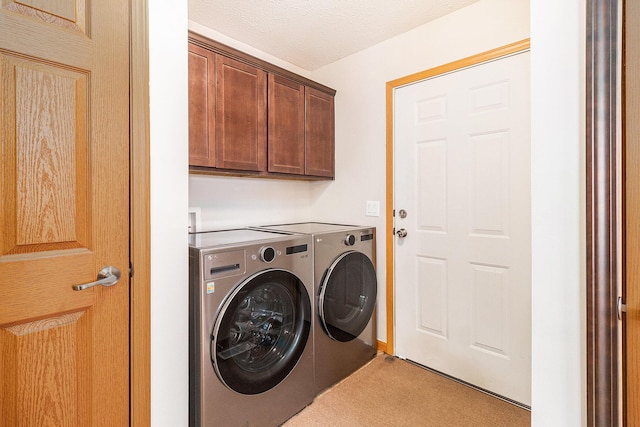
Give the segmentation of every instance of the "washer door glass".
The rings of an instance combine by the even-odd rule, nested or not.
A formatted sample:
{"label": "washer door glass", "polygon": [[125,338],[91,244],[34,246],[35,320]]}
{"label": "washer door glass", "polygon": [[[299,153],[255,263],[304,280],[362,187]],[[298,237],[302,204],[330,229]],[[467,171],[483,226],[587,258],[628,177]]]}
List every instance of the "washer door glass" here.
{"label": "washer door glass", "polygon": [[366,327],[373,313],[377,294],[377,280],[374,267],[370,259],[363,253],[352,251],[343,254],[335,260],[325,274],[319,293],[319,312],[321,323],[326,333],[333,339],[344,342],[350,341],[358,337]]}
{"label": "washer door glass", "polygon": [[226,386],[242,394],[257,394],[271,389],[283,380],[294,368],[301,356],[308,341],[311,324],[311,305],[309,295],[302,281],[292,273],[282,270],[266,270],[251,277],[241,284],[226,300],[216,319],[211,335],[211,358],[216,373]]}

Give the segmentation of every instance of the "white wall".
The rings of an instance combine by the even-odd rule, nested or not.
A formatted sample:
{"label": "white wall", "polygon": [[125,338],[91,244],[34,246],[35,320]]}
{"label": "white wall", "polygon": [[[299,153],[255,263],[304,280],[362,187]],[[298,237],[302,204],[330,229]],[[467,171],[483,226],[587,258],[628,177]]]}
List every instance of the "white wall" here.
{"label": "white wall", "polygon": [[197,231],[207,231],[242,227],[307,221],[311,217],[310,208],[310,183],[306,181],[286,181],[270,179],[248,178],[234,178],[199,175],[190,175],[189,180],[189,200],[191,208],[195,207],[201,216]]}
{"label": "white wall", "polygon": [[[386,111],[385,88],[386,82],[524,39],[529,38],[529,0],[482,0],[470,6],[348,57],[313,72],[312,77],[336,89],[336,183],[315,183],[311,194],[312,210],[319,219],[377,226],[377,266],[379,282],[378,305],[378,339],[386,342],[386,273],[385,210],[386,181],[385,176],[386,154]],[[377,218],[365,217],[366,200],[380,200],[382,215]]]}
{"label": "white wall", "polygon": [[531,143],[532,165],[532,426],[567,427],[586,425],[585,305],[585,205],[585,123],[585,0],[534,0],[531,5],[532,65],[532,139]]}
{"label": "white wall", "polygon": [[154,427],[167,427],[188,426],[188,268],[187,231],[188,141],[187,66],[187,1],[175,2],[149,2],[150,125],[151,199],[151,422]]}

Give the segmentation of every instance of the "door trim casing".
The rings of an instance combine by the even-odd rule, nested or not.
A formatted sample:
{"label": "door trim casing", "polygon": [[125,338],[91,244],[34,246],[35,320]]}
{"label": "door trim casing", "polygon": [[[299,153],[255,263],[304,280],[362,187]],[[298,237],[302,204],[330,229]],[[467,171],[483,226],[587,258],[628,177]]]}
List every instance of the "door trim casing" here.
{"label": "door trim casing", "polygon": [[131,279],[130,294],[130,426],[150,426],[150,386],[151,382],[150,361],[150,183],[149,96],[148,19],[148,0],[131,0],[130,48],[130,225],[130,259],[135,273]]}
{"label": "door trim casing", "polygon": [[622,259],[623,269],[621,273],[622,295],[628,311],[624,315],[621,329],[622,341],[622,394],[620,398],[623,403],[617,406],[622,410],[623,425],[629,425],[628,421],[640,419],[640,377],[638,373],[640,366],[637,362],[640,358],[640,319],[638,307],[640,306],[640,265],[638,261],[640,250],[640,171],[637,167],[640,162],[640,146],[637,139],[640,134],[640,123],[636,118],[640,103],[640,83],[633,72],[640,68],[640,29],[637,24],[640,20],[640,3],[628,0],[624,0],[623,10],[621,51],[622,73],[621,125],[622,174],[623,179],[622,188],[622,215],[620,227],[622,231]]}
{"label": "door trim casing", "polygon": [[394,326],[395,322],[394,305],[394,255],[393,212],[394,208],[393,177],[393,157],[394,149],[393,130],[394,112],[393,98],[395,89],[416,82],[484,63],[529,50],[530,46],[530,38],[522,40],[433,68],[393,80],[386,83],[386,226],[386,312],[387,318],[386,331],[387,339],[386,343],[379,343],[378,348],[389,354],[394,354]]}

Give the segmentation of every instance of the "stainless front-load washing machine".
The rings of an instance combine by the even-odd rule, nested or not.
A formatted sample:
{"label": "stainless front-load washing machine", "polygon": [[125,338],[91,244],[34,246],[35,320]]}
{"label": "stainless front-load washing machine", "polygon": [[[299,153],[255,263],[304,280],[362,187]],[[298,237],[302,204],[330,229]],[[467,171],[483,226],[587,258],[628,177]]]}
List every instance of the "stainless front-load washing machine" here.
{"label": "stainless front-load washing machine", "polygon": [[307,234],[313,237],[314,275],[314,365],[316,392],[320,392],[340,381],[371,360],[376,354],[375,308],[377,293],[377,280],[375,268],[375,228],[313,222],[307,223],[273,225],[262,228],[277,231]]}
{"label": "stainless front-load washing machine", "polygon": [[312,244],[310,236],[244,229],[190,234],[190,425],[211,427],[242,426],[278,426],[313,401],[315,396],[313,370],[312,321],[312,297],[313,293]]}

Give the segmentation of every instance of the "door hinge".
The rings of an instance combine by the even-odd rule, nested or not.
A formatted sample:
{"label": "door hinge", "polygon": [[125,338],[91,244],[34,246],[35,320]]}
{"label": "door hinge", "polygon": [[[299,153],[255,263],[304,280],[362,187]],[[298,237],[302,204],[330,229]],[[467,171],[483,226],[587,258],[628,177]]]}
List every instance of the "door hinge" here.
{"label": "door hinge", "polygon": [[132,278],[134,274],[133,264],[130,261],[129,266],[129,277]]}
{"label": "door hinge", "polygon": [[619,320],[622,320],[622,313],[626,313],[627,311],[627,305],[622,302],[622,297],[619,296],[617,299],[616,310],[617,308],[617,316]]}

